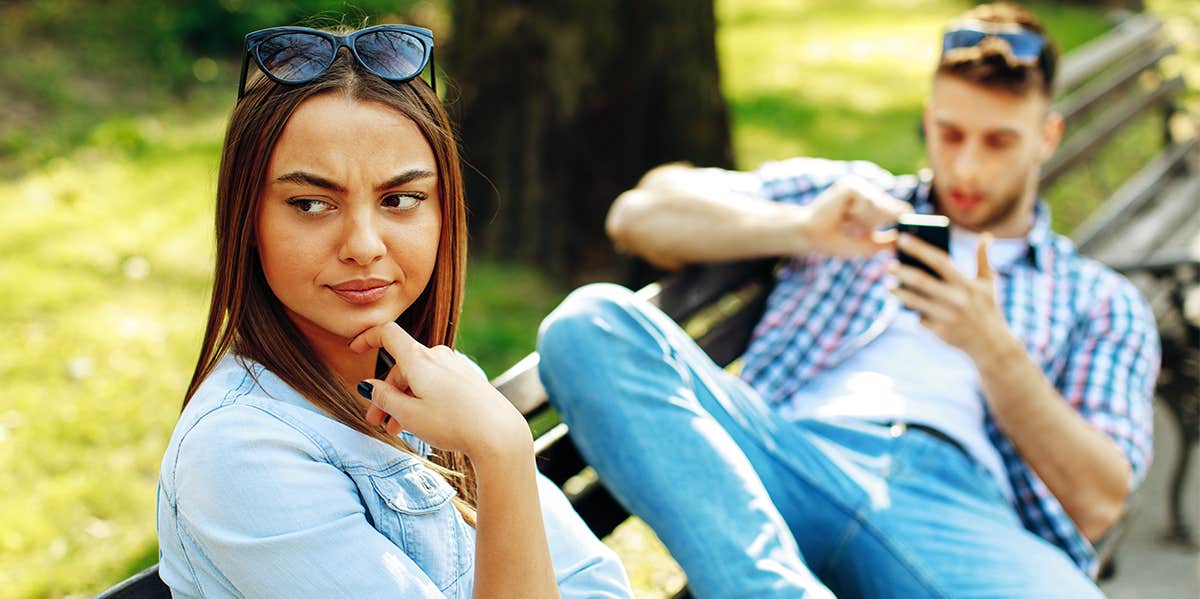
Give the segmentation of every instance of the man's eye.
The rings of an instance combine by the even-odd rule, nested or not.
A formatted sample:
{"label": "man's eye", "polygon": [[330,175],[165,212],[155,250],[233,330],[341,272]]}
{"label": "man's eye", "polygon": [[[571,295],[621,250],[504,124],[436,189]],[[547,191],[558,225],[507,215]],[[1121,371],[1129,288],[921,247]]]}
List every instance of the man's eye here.
{"label": "man's eye", "polygon": [[989,146],[996,149],[1005,149],[1011,147],[1015,143],[1013,139],[1005,137],[1003,138],[993,138],[989,139]]}
{"label": "man's eye", "polygon": [[425,200],[425,194],[417,193],[399,193],[387,195],[383,198],[382,203],[384,207],[402,210],[408,210],[414,208]]}
{"label": "man's eye", "polygon": [[963,137],[961,133],[954,131],[946,131],[942,133],[941,137],[944,142],[951,143],[956,143],[961,141]]}
{"label": "man's eye", "polygon": [[321,200],[304,198],[294,198],[288,200],[287,204],[293,207],[301,213],[310,214],[318,214],[326,212],[333,208],[330,204]]}

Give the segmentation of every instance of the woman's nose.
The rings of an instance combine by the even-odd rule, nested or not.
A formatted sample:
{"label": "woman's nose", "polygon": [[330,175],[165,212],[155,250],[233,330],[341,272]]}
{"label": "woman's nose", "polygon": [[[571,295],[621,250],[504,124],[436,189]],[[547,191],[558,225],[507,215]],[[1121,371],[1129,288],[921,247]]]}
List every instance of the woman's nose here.
{"label": "woman's nose", "polygon": [[354,215],[347,221],[339,253],[339,259],[344,262],[365,265],[372,263],[382,258],[386,251],[386,247],[377,225],[376,220],[369,215]]}

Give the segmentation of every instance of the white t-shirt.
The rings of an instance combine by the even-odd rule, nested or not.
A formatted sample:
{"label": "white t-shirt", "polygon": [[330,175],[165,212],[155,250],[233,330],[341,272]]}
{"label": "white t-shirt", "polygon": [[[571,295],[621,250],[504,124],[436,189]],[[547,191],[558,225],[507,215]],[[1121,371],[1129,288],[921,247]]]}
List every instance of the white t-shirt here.
{"label": "white t-shirt", "polygon": [[[878,422],[899,421],[922,424],[937,429],[957,441],[990,472],[1010,499],[1013,493],[1001,458],[987,437],[984,427],[984,399],[977,369],[965,353],[944,342],[921,324],[917,313],[901,308],[892,322],[873,340],[808,383],[781,408],[782,414],[789,419],[846,417]],[[979,235],[959,228],[951,228],[950,254],[958,269],[972,278],[977,274],[976,249]],[[1016,261],[1029,248],[1025,239],[995,239],[989,249],[989,259],[993,268],[1003,267]]]}

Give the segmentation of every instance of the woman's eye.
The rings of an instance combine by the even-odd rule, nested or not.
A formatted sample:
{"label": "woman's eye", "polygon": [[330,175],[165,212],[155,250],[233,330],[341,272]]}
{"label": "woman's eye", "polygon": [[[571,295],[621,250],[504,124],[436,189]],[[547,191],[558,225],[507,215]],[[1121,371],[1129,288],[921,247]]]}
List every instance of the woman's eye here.
{"label": "woman's eye", "polygon": [[401,210],[408,210],[414,208],[418,205],[425,199],[425,195],[420,193],[398,193],[385,196],[381,204],[385,207]]}
{"label": "woman's eye", "polygon": [[318,214],[326,212],[333,208],[330,204],[322,200],[303,198],[288,199],[287,204],[293,207],[300,212],[306,214]]}

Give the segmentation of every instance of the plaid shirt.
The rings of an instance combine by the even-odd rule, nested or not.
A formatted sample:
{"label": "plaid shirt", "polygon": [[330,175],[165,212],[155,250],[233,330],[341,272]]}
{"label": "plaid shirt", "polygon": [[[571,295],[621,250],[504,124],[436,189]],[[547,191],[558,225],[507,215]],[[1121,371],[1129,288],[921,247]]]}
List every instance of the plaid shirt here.
{"label": "plaid shirt", "polygon": [[[1069,239],[1051,232],[1048,208],[1039,200],[1026,256],[997,272],[997,296],[1011,330],[1064,399],[1093,426],[1108,435],[1122,450],[1132,466],[1131,486],[1142,482],[1152,455],[1152,397],[1159,364],[1160,348],[1152,312],[1135,288],[1123,277],[1078,253]],[[887,253],[860,259],[801,257],[790,259],[779,271],[776,284],[744,357],[743,377],[772,405],[790,401],[804,384],[875,338],[896,316],[900,303],[885,289],[885,267],[890,258]],[[895,176],[870,163],[798,158],[766,164],[758,170],[757,188],[743,190],[784,202],[805,203],[842,176],[855,174],[914,204],[916,212],[931,213],[930,185],[915,176]],[[1096,554],[1042,480],[1032,471],[987,411],[985,418],[986,433],[1002,458],[1015,495],[1015,508],[1026,528],[1062,548],[1082,570],[1096,576]]]}

